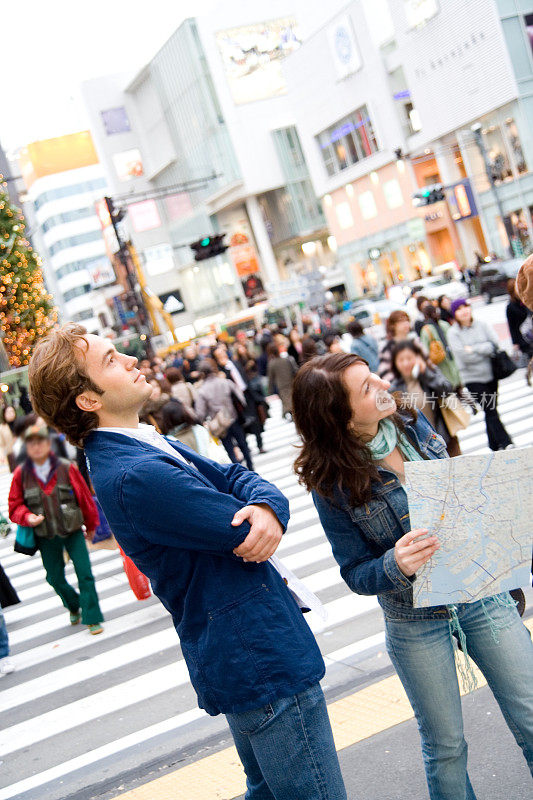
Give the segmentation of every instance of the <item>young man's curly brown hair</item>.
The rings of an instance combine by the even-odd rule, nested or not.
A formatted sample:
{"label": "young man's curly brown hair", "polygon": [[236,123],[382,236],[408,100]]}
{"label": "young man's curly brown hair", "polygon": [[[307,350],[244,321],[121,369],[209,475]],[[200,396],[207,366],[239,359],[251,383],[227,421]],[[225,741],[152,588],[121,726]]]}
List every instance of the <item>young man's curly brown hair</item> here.
{"label": "young man's curly brown hair", "polygon": [[65,435],[70,443],[83,448],[84,441],[89,432],[99,426],[96,413],[81,410],[76,403],[76,397],[87,389],[103,395],[103,390],[94,384],[83,369],[83,363],[79,351],[88,348],[87,331],[82,325],[68,323],[54,331],[38,343],[31,358],[28,373],[31,399],[34,410],[50,425]]}

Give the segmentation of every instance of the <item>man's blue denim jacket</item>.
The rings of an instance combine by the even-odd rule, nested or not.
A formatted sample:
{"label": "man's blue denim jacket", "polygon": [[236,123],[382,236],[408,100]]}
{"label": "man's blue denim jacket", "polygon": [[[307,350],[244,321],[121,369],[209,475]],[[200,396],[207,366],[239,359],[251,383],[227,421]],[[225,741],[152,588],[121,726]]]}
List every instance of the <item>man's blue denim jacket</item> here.
{"label": "man's blue denim jacket", "polygon": [[289,502],[275,486],[238,464],[220,465],[201,456],[180,443],[170,443],[190,464],[134,438],[111,432],[93,431],[84,443],[92,482],[114,535],[125,552],[150,580],[155,593],[172,616],[199,705],[210,714],[235,713],[260,707],[301,692],[316,684],[324,675],[324,663],[314,636],[282,578],[270,563],[245,563],[231,552],[244,540],[251,527],[247,521],[236,527],[230,524],[237,511],[249,504],[268,504],[285,530],[289,517]]}
{"label": "man's blue denim jacket", "polygon": [[[449,613],[445,606],[425,608],[414,608],[412,588],[416,576],[406,577],[400,570],[395,559],[394,550],[395,542],[411,529],[406,492],[395,474],[379,466],[381,481],[373,481],[371,489],[372,495],[368,503],[355,507],[350,504],[346,496],[338,490],[333,500],[329,500],[313,491],[313,499],[343,578],[353,592],[365,595],[376,595],[387,617],[397,619],[420,619],[449,618]],[[448,457],[445,444],[442,438],[436,434],[426,418],[419,411],[416,423],[406,424],[406,433],[425,458],[431,459]]]}

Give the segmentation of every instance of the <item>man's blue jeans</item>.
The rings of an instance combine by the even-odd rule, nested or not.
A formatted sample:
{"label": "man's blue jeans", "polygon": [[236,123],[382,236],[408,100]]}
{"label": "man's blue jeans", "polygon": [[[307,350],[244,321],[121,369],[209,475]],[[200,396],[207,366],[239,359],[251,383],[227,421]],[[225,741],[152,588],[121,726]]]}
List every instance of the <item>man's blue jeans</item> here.
{"label": "man's blue jeans", "polygon": [[[460,695],[454,656],[454,647],[447,620],[386,620],[387,649],[415,713],[422,741],[422,750],[429,792],[431,800],[477,800],[467,773],[467,745],[464,738]],[[466,638],[468,653],[483,673],[517,742],[521,748],[533,775],[533,646],[529,632],[521,621],[515,608],[500,606],[492,597],[481,601],[456,606],[458,619]]]}
{"label": "man's blue jeans", "polygon": [[264,707],[241,713],[226,715],[238,752],[247,776],[246,800],[346,800],[346,794],[335,747],[325,701],[320,685],[316,685],[302,693],[276,701]]}

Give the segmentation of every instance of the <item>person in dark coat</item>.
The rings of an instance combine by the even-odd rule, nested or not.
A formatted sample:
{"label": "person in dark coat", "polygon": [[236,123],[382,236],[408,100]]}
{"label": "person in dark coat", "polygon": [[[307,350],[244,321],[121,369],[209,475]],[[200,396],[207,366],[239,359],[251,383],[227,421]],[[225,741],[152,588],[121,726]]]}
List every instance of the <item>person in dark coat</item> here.
{"label": "person in dark coat", "polygon": [[9,606],[17,604],[21,602],[15,589],[12,585],[1,564],[0,565],[0,607],[3,609]]}

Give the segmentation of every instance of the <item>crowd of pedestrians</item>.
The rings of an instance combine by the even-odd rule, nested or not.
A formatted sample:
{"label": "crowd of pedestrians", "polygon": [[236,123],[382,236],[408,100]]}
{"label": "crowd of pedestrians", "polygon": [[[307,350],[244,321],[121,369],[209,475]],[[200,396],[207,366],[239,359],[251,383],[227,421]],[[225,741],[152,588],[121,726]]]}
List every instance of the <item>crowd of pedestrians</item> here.
{"label": "crowd of pedestrians", "polygon": [[[497,413],[497,381],[490,366],[499,341],[492,329],[474,318],[468,299],[434,303],[416,296],[408,309],[390,313],[382,343],[353,319],[345,328],[333,313],[291,329],[282,323],[254,332],[239,331],[234,342],[219,340],[189,344],[182,352],[141,361],[117,351],[111,342],[88,333],[79,325],[62,326],[36,347],[28,375],[35,409],[22,419],[5,406],[0,427],[0,446],[13,475],[9,499],[10,520],[33,533],[49,582],[69,612],[70,624],[85,623],[93,635],[104,629],[86,544],[104,518],[124,551],[150,581],[154,592],[171,614],[200,706],[210,714],[225,714],[247,777],[247,800],[347,800],[320,681],[326,669],[317,644],[272,557],[289,522],[288,503],[281,491],[255,473],[247,436],[255,436],[259,452],[265,452],[262,435],[269,410],[267,395],[278,394],[285,419],[294,419],[303,444],[294,467],[313,499],[344,580],[353,592],[377,596],[385,615],[387,649],[417,716],[431,800],[476,800],[468,775],[458,681],[453,656],[454,636],[483,671],[533,772],[533,645],[508,592],[474,603],[414,609],[412,591],[417,571],[439,548],[439,540],[425,529],[410,530],[404,462],[460,455],[459,442],[449,414],[451,397],[464,407],[484,409],[489,445],[494,451],[513,445]],[[508,317],[516,349],[529,355],[520,298],[510,292]],[[4,673],[11,671],[7,630],[0,616],[0,650]],[[79,594],[64,579],[64,552],[68,552],[78,576]],[[87,455],[85,478],[72,462]]]}

